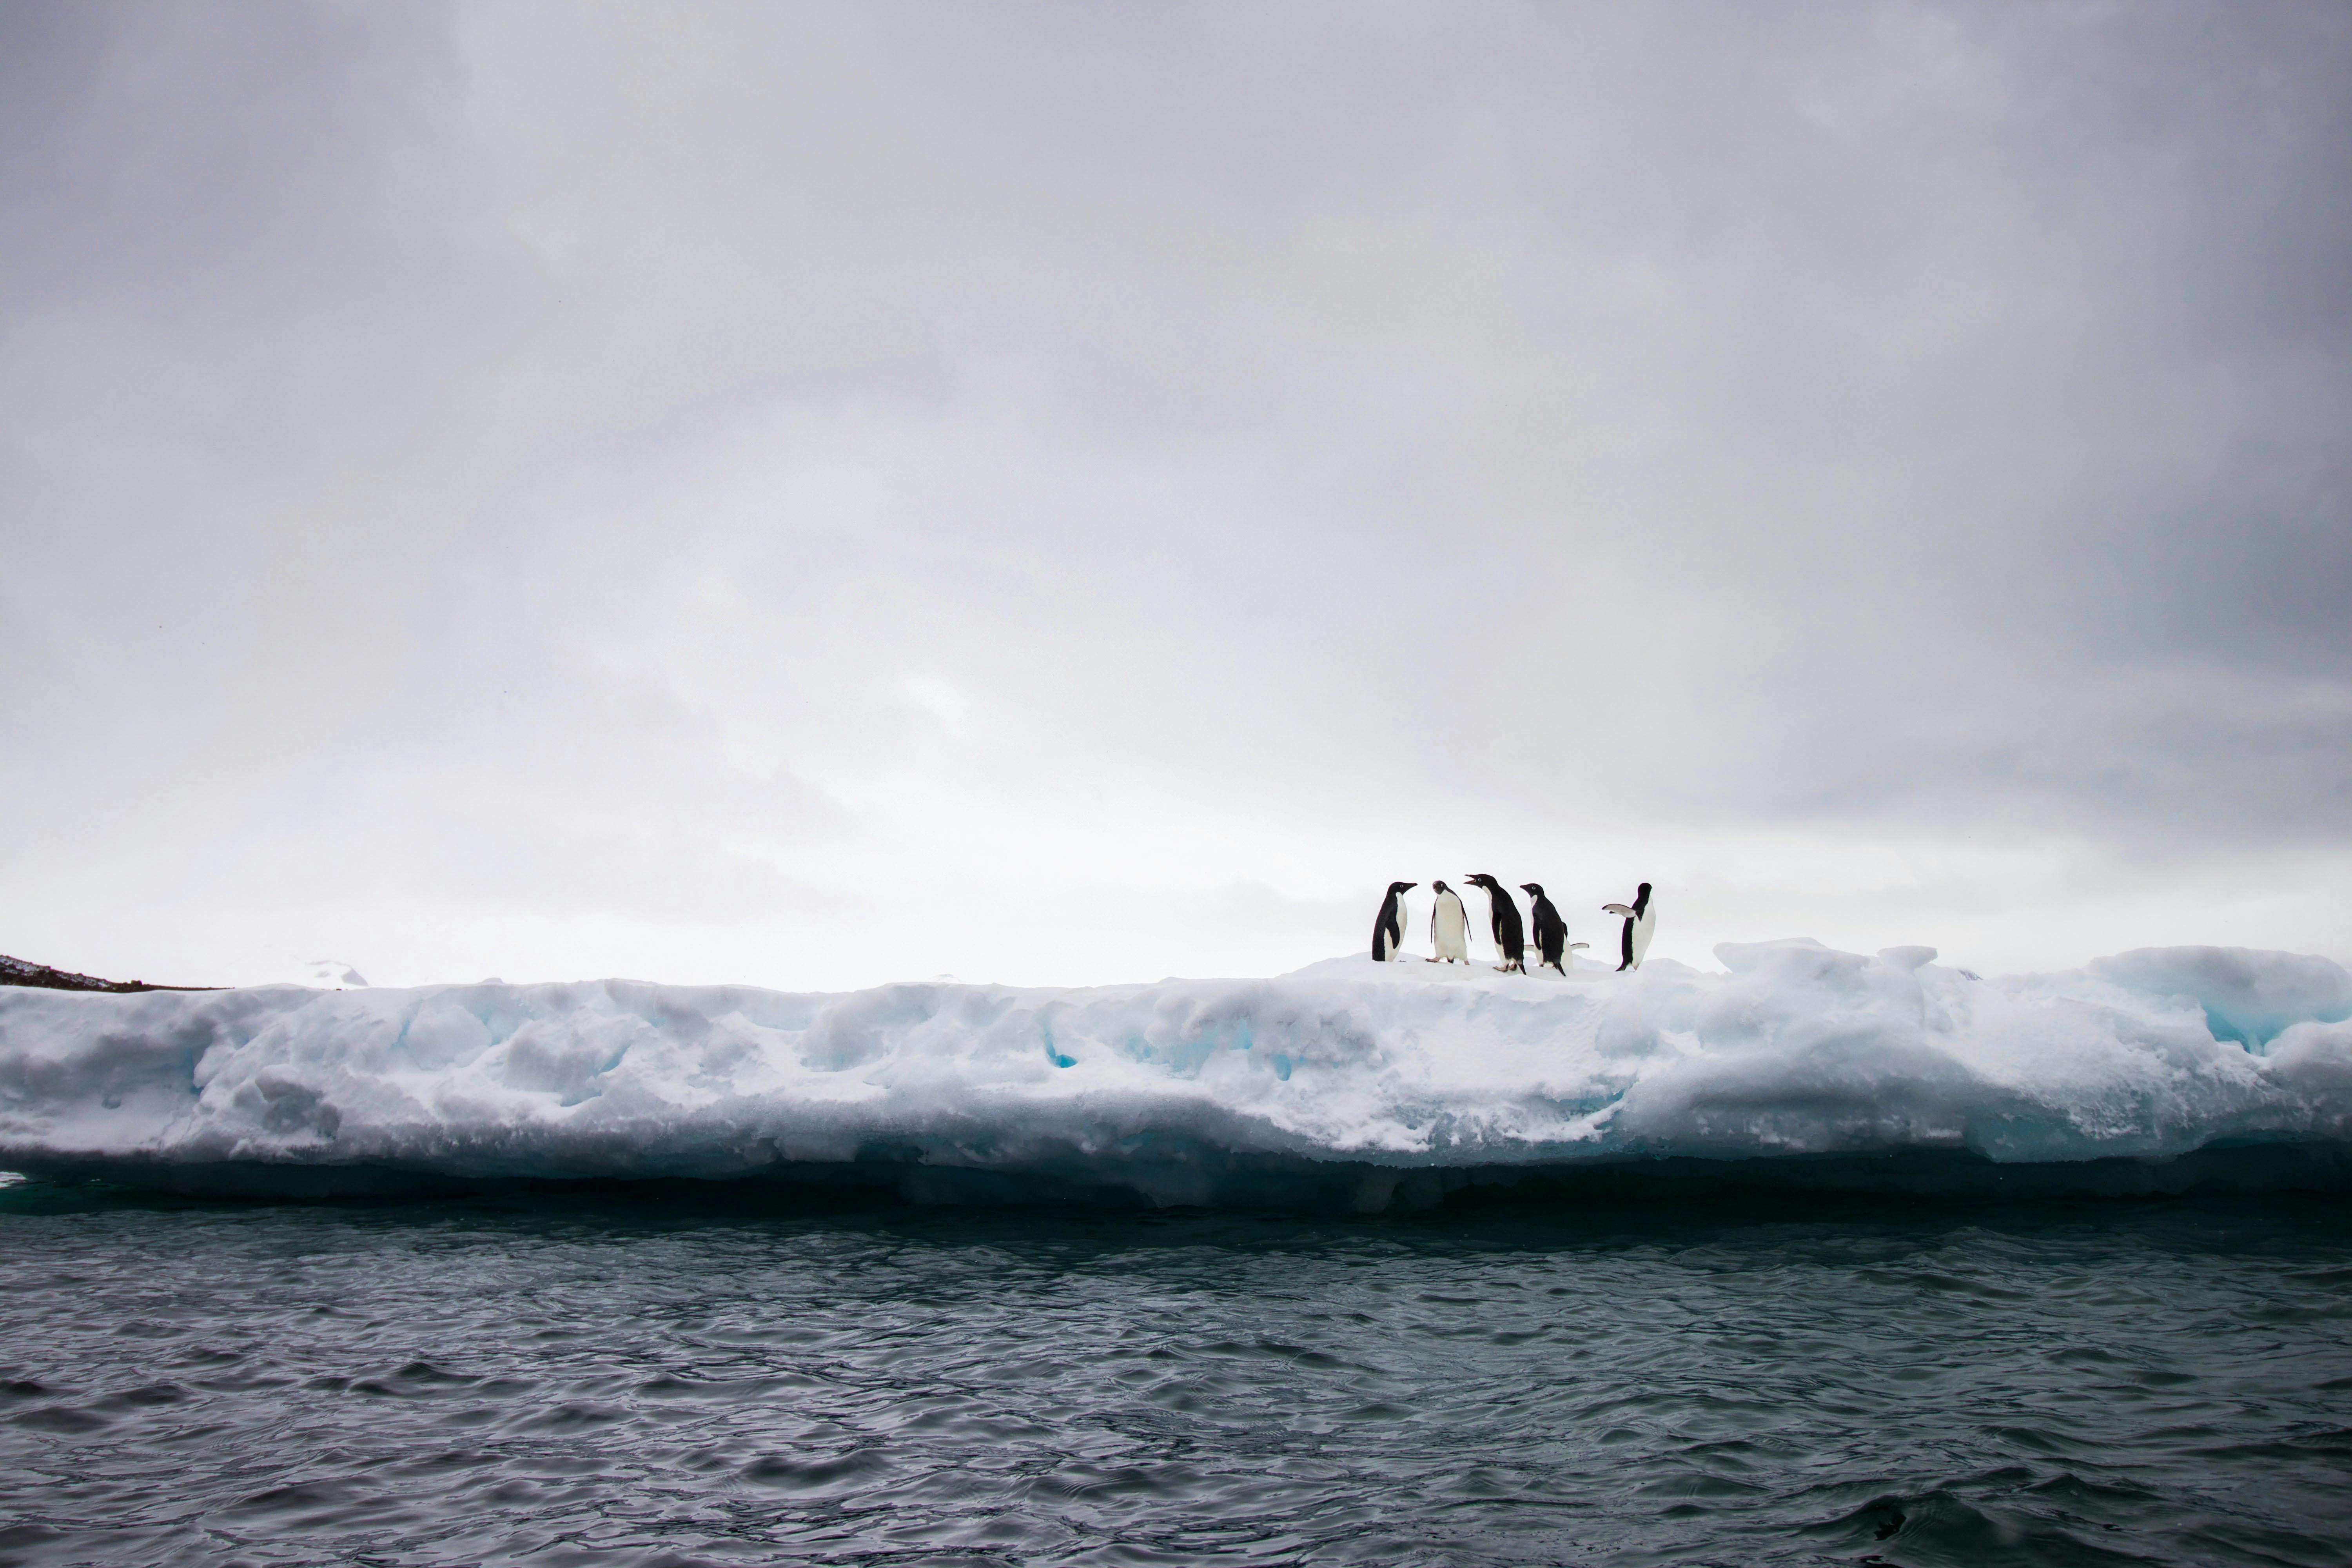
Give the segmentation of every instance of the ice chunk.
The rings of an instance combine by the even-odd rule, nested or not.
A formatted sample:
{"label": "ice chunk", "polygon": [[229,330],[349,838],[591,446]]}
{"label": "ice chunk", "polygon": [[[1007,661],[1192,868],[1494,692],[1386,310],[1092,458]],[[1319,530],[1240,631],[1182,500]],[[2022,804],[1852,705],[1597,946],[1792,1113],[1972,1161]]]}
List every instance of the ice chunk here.
{"label": "ice chunk", "polygon": [[2352,977],[2341,965],[2323,957],[2235,948],[2193,946],[2140,949],[2092,962],[2090,973],[2126,989],[2152,997],[2187,996],[2204,1011],[2213,1037],[2261,1049],[2291,1025],[2307,1021],[2333,1023],[2352,1018]]}
{"label": "ice chunk", "polygon": [[668,1175],[840,1182],[950,1201],[1034,1201],[1049,1193],[1155,1203],[1230,1203],[1314,1191],[1342,1208],[1424,1202],[1459,1183],[1600,1169],[1774,1171],[1776,1180],[1826,1181],[1827,1159],[1927,1187],[1963,1170],[2099,1166],[2095,1190],[2156,1190],[2173,1177],[2116,1177],[2114,1163],[2210,1159],[2300,1182],[2340,1161],[2247,1163],[2226,1150],[2256,1143],[2342,1150],[2352,1127],[2352,986],[2327,960],[2220,949],[2146,950],[2064,973],[1971,982],[1916,946],[1862,955],[1791,939],[1718,948],[1727,974],[1660,960],[1638,971],[1525,976],[1349,956],[1280,977],[1041,991],[929,981],[835,995],[623,982],[320,991],[292,987],[113,995],[0,988],[0,1168],[272,1190],[341,1191],[403,1181]]}

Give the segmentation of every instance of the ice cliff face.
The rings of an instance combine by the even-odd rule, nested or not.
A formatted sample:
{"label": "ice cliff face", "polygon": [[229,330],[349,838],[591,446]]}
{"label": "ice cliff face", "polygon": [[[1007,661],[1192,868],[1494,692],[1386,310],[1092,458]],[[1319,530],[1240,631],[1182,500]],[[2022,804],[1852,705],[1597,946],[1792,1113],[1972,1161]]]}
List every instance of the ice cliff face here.
{"label": "ice cliff face", "polygon": [[2352,1145],[2352,976],[2326,959],[2221,949],[2141,950],[2061,974],[1976,980],[1911,947],[1867,957],[1790,941],[1718,948],[1725,973],[1660,962],[1629,974],[1584,970],[1566,980],[1339,958],[1283,977],[1052,991],[921,983],[832,995],[614,982],[329,993],[293,987],[112,996],[0,988],[0,1169],[87,1171],[181,1181],[206,1172],[401,1172],[443,1178],[878,1173],[915,1195],[1034,1194],[1038,1180],[1173,1203],[1223,1201],[1247,1172],[1346,1170],[1375,1207],[1404,1173],[1570,1166],[1678,1155],[1720,1161],[1961,1152],[2005,1164],[2168,1158],[2243,1140]]}

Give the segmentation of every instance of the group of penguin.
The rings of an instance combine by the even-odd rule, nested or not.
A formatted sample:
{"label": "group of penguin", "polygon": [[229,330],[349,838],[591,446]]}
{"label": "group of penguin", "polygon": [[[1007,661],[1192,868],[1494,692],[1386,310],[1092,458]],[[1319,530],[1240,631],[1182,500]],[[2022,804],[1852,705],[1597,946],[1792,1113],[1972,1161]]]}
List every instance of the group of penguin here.
{"label": "group of penguin", "polygon": [[[1526,935],[1517,902],[1491,874],[1467,876],[1466,884],[1483,889],[1489,898],[1491,933],[1502,963],[1495,966],[1498,972],[1526,973]],[[1590,944],[1567,942],[1567,925],[1538,883],[1520,885],[1532,899],[1532,924],[1540,966],[1565,975],[1574,952]],[[1435,880],[1432,924],[1433,955],[1426,962],[1467,963],[1467,915],[1460,896],[1443,880]],[[1632,904],[1608,903],[1602,911],[1622,918],[1620,970],[1639,968],[1650,944],[1656,919],[1650,883],[1642,882]],[[1399,881],[1391,883],[1377,917],[1372,942],[1372,958],[1385,963],[1403,956],[1403,895],[1419,883]]]}

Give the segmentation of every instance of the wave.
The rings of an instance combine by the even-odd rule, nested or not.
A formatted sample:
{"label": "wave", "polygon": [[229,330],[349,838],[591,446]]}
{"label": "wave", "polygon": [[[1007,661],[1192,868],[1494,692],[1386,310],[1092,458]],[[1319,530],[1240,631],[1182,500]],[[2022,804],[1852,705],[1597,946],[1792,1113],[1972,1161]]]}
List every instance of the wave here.
{"label": "wave", "polygon": [[614,981],[324,992],[291,987],[117,995],[0,989],[0,1169],[202,1191],[328,1194],[525,1180],[753,1179],[879,1191],[921,1201],[1415,1207],[1471,1189],[1682,1190],[1757,1185],[1918,1192],[2137,1192],[2352,1185],[2352,976],[2326,958],[2221,948],[2140,949],[2062,973],[1979,979],[1915,946],[1864,956],[1800,939],[1718,947],[1721,973],[1658,960],[1635,972],[1536,976],[1339,958],[1281,977],[1046,990],[928,982],[831,995]]}

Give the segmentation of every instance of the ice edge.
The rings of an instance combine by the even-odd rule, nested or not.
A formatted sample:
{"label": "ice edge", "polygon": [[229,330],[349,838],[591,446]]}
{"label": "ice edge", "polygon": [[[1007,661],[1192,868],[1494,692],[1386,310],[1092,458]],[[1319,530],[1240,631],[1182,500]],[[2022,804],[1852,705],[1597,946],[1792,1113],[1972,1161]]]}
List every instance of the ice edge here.
{"label": "ice edge", "polygon": [[619,981],[333,992],[289,988],[127,995],[0,990],[0,1168],[192,1190],[330,1195],[512,1181],[748,1179],[936,1201],[1415,1207],[1469,1192],[1688,1190],[1729,1184],[1849,1190],[2149,1192],[2342,1185],[2352,1103],[2352,976],[2326,958],[2220,948],[2138,950],[2061,973],[1979,980],[1911,947],[1863,955],[1791,941],[1721,947],[1724,973],[1659,961],[1627,974],[1586,970],[1563,980],[1338,959],[1282,977],[1051,991],[932,983],[822,995]]}

